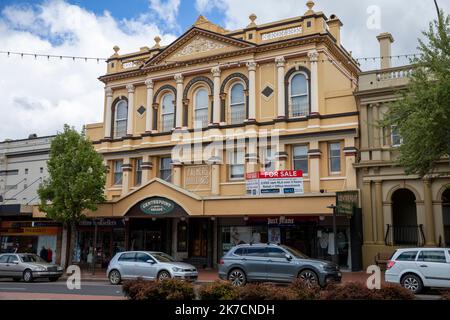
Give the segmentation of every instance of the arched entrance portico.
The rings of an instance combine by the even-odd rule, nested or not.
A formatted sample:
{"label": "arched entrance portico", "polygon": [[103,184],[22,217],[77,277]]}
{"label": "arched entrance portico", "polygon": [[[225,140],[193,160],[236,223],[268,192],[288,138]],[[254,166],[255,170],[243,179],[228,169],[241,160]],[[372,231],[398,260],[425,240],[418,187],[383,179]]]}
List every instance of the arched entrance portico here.
{"label": "arched entrance portico", "polygon": [[450,246],[450,188],[448,188],[443,192],[442,197],[442,212],[443,216],[444,236],[445,245],[446,247]]}
{"label": "arched entrance portico", "polygon": [[391,239],[393,245],[418,245],[421,238],[421,231],[417,221],[417,217],[416,196],[410,189],[402,188],[395,191],[392,195],[392,223],[390,235]]}
{"label": "arched entrance portico", "polygon": [[125,216],[127,223],[127,250],[161,251],[173,256],[178,260],[184,260],[194,264],[199,267],[211,267],[211,256],[210,251],[212,250],[210,238],[211,224],[210,219],[199,217],[190,217],[184,208],[174,201],[168,198],[159,196],[154,196],[139,201],[131,207]]}

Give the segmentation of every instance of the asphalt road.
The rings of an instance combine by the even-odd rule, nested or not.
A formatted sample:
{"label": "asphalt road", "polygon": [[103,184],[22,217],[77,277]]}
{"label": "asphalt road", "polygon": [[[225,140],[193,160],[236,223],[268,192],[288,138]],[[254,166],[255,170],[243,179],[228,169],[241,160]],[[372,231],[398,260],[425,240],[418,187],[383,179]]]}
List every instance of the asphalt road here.
{"label": "asphalt road", "polygon": [[116,286],[112,285],[107,282],[95,281],[97,282],[87,281],[81,282],[81,289],[68,290],[65,279],[57,282],[48,282],[41,280],[36,280],[32,283],[16,282],[4,279],[0,279],[0,294],[8,292],[21,293],[37,293],[82,295],[99,296],[114,296],[123,297],[122,289],[121,286]]}

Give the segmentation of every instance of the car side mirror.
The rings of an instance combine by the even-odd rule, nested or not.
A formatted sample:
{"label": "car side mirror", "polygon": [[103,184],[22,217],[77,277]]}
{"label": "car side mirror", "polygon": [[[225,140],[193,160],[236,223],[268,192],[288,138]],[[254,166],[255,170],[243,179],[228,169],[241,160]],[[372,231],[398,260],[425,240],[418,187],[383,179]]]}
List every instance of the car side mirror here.
{"label": "car side mirror", "polygon": [[147,263],[152,264],[153,264],[157,263],[153,260],[149,259],[148,261],[147,259]]}
{"label": "car side mirror", "polygon": [[293,258],[290,254],[286,254],[285,256],[288,261],[289,259],[289,261],[293,259]]}

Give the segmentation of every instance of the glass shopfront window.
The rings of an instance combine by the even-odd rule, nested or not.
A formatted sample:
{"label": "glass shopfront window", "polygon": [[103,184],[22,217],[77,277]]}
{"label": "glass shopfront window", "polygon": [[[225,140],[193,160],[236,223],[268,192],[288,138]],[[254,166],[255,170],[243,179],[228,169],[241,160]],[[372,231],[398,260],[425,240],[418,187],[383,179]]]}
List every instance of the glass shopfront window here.
{"label": "glass shopfront window", "polygon": [[219,248],[220,254],[223,255],[227,252],[233,247],[239,244],[260,243],[266,243],[268,238],[268,233],[267,226],[226,226],[221,228],[221,248]]}

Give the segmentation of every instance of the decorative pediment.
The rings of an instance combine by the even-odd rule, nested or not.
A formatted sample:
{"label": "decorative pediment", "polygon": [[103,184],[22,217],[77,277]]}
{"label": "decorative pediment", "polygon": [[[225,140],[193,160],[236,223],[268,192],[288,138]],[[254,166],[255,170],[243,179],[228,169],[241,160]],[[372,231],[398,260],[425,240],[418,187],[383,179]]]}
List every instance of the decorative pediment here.
{"label": "decorative pediment", "polygon": [[248,42],[207,30],[204,30],[194,26],[183,35],[157,55],[146,62],[144,68],[154,66],[162,63],[166,63],[193,60],[210,56],[216,56],[225,53],[252,47],[255,46]]}
{"label": "decorative pediment", "polygon": [[175,58],[184,57],[198,54],[226,48],[230,46],[225,43],[206,38],[206,37],[198,35],[193,39],[186,45],[172,55]]}

